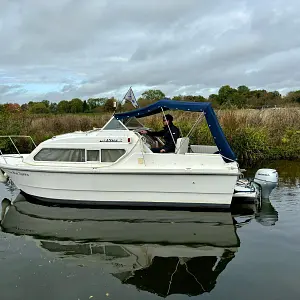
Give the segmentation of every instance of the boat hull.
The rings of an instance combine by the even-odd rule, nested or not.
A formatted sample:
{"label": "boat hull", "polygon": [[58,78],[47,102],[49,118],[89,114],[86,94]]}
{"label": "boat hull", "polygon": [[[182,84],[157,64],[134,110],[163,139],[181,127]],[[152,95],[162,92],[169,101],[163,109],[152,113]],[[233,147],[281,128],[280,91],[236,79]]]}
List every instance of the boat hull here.
{"label": "boat hull", "polygon": [[126,208],[124,207],[137,208],[143,208],[150,209],[152,208],[157,209],[161,208],[172,209],[190,209],[213,210],[230,210],[231,203],[219,203],[197,202],[191,202],[187,201],[181,202],[173,202],[175,201],[165,202],[161,201],[159,202],[141,201],[115,200],[111,201],[107,200],[90,200],[82,199],[84,200],[64,199],[58,199],[41,197],[33,195],[28,194],[22,191],[23,194],[27,197],[31,197],[38,201],[62,205],[83,206],[101,206],[111,208],[119,207]]}
{"label": "boat hull", "polygon": [[214,208],[230,208],[235,183],[237,179],[237,175],[233,174],[219,174],[215,173],[207,174],[185,173],[187,174],[172,172],[166,173],[158,172],[120,173],[96,172],[92,173],[66,172],[49,172],[25,170],[25,171],[2,168],[8,175],[17,187],[24,193],[44,201],[62,203],[92,205],[125,206],[193,207]]}

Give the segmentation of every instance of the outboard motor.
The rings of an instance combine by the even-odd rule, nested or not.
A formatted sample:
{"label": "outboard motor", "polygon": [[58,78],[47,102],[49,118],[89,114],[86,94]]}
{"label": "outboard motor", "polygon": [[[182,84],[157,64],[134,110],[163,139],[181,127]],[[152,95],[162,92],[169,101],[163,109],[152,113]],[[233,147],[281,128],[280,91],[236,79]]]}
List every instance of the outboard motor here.
{"label": "outboard motor", "polygon": [[268,199],[273,189],[277,186],[278,182],[278,174],[276,170],[274,169],[259,169],[256,173],[254,178],[254,182],[260,185],[261,189],[261,198],[264,199]]}
{"label": "outboard motor", "polygon": [[8,177],[6,173],[2,171],[4,170],[0,169],[0,182],[2,183],[6,183],[8,181]]}
{"label": "outboard motor", "polygon": [[11,201],[9,199],[5,198],[4,198],[1,203],[0,219],[0,224],[1,224],[9,207],[11,206]]}

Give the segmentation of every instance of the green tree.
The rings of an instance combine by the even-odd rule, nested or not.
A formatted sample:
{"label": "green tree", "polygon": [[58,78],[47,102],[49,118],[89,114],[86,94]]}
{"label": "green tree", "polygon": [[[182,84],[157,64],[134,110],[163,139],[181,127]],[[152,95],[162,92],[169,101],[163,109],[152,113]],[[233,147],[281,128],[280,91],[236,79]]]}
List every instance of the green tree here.
{"label": "green tree", "polygon": [[163,98],[165,98],[165,95],[162,91],[158,90],[150,90],[152,89],[148,90],[144,92],[143,91],[141,98],[149,101],[157,101]]}
{"label": "green tree", "polygon": [[78,113],[83,112],[83,104],[82,100],[78,98],[76,98],[72,99],[69,103],[70,107],[70,112],[73,113]]}
{"label": "green tree", "polygon": [[165,97],[165,95],[162,91],[158,90],[148,90],[144,92],[143,92],[141,96],[137,101],[139,105],[139,107],[144,107]]}
{"label": "green tree", "polygon": [[[280,104],[281,100],[281,96],[279,93],[274,92],[268,92],[265,90],[252,90],[254,91],[250,91],[248,97],[247,102],[249,107],[255,108],[259,109],[265,107],[263,108],[270,107],[274,107],[274,105]],[[278,95],[278,93],[279,94],[279,98]]]}
{"label": "green tree", "polygon": [[[130,111],[135,109],[135,107],[128,101],[124,101],[122,105],[119,102],[118,105],[117,109],[118,113],[120,111]],[[140,103],[139,104],[140,106]]]}
{"label": "green tree", "polygon": [[107,98],[89,98],[87,101],[89,108],[91,111],[100,106],[103,106],[104,104],[107,100]]}
{"label": "green tree", "polygon": [[197,96],[192,95],[188,95],[182,96],[184,95],[177,95],[179,96],[175,96],[171,99],[180,101],[195,102],[206,102],[207,100],[206,98],[200,95],[195,95]]}
{"label": "green tree", "polygon": [[44,103],[44,104],[48,109],[50,105],[50,102],[47,100],[43,100],[42,103]]}
{"label": "green tree", "polygon": [[214,96],[214,100],[218,102],[220,105],[228,107],[234,107],[241,108],[246,106],[248,97],[249,97],[250,89],[246,86],[240,86],[236,89],[233,88],[228,85],[225,85],[220,88],[218,93],[218,97]]}
{"label": "green tree", "polygon": [[116,109],[114,107],[114,102],[117,101],[113,98],[110,98],[106,100],[103,106],[103,111],[106,112],[112,112]]}
{"label": "green tree", "polygon": [[58,104],[54,102],[55,103],[51,103],[49,107],[50,112],[53,113],[57,113],[58,109],[57,106],[58,108]]}
{"label": "green tree", "polygon": [[245,106],[247,101],[247,96],[244,94],[240,94],[239,92],[235,92],[230,95],[228,99],[228,105],[230,105],[230,104],[236,107],[241,108]]}
{"label": "green tree", "polygon": [[70,111],[70,105],[69,101],[65,100],[63,100],[59,102],[57,106],[57,111],[60,113],[69,113]]}
{"label": "green tree", "polygon": [[29,109],[29,112],[32,113],[36,114],[43,113],[48,113],[50,112],[48,107],[46,107],[45,103],[41,102],[37,102],[37,103],[32,104]]}
{"label": "green tree", "polygon": [[274,91],[270,93],[272,94],[274,98],[281,98],[281,94],[277,91]]}
{"label": "green tree", "polygon": [[247,94],[251,91],[250,90],[247,86],[243,85],[239,86],[237,89],[238,93],[243,94]]}
{"label": "green tree", "polygon": [[89,105],[88,105],[86,100],[84,100],[83,103],[83,112],[88,112],[89,110]]}
{"label": "green tree", "polygon": [[210,101],[213,107],[215,108],[219,108],[219,98],[218,100],[219,96],[216,94],[211,94],[210,96],[209,94],[208,101]]}
{"label": "green tree", "polygon": [[300,104],[300,90],[296,90],[298,91],[292,91],[287,94],[285,98],[290,102],[296,102]]}
{"label": "green tree", "polygon": [[28,105],[29,104],[25,103],[21,105],[21,110],[23,111],[27,111],[28,109]]}
{"label": "green tree", "polygon": [[219,102],[218,98],[220,97],[216,94],[211,94],[208,98],[209,101],[213,102],[214,101]]}
{"label": "green tree", "polygon": [[227,85],[220,87],[218,94],[219,97],[218,98],[219,104],[232,104],[232,95],[236,93],[237,91],[237,90],[232,88],[228,85]]}

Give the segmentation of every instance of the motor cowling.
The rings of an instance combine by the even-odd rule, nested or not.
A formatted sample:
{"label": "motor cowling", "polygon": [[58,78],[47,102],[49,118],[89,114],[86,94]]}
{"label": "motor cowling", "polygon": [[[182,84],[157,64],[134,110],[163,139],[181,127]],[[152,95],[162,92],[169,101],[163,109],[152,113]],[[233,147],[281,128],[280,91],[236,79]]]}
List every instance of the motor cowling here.
{"label": "motor cowling", "polygon": [[278,172],[274,169],[259,169],[256,173],[253,181],[261,186],[261,195],[263,199],[268,199],[270,195],[273,190],[278,184]]}
{"label": "motor cowling", "polygon": [[8,179],[8,178],[7,174],[3,171],[2,170],[1,168],[0,170],[0,182],[2,183],[6,183]]}

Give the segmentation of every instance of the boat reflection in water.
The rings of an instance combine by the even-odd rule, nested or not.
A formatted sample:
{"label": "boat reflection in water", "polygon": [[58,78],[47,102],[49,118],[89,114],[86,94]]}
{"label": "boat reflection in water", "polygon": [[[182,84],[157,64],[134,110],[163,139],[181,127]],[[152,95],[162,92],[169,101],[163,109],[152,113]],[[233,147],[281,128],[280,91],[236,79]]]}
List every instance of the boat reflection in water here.
{"label": "boat reflection in water", "polygon": [[[62,257],[82,258],[87,259],[91,257],[105,266],[105,270],[125,284],[134,285],[137,289],[147,291],[163,297],[173,294],[184,294],[192,296],[211,291],[215,286],[219,275],[234,257],[240,246],[240,241],[236,231],[237,226],[242,226],[255,218],[263,223],[264,214],[259,211],[249,213],[249,207],[241,213],[236,210],[232,212],[198,212],[188,211],[138,210],[86,208],[47,206],[29,201],[20,193],[12,204],[7,198],[2,201],[2,230],[17,235],[26,235],[34,237],[40,247],[48,251],[57,253]],[[270,202],[264,207],[267,211],[268,224],[274,225],[278,217]]]}

